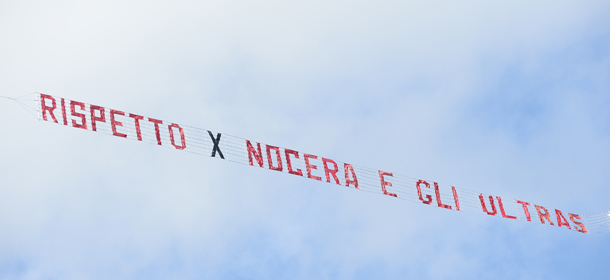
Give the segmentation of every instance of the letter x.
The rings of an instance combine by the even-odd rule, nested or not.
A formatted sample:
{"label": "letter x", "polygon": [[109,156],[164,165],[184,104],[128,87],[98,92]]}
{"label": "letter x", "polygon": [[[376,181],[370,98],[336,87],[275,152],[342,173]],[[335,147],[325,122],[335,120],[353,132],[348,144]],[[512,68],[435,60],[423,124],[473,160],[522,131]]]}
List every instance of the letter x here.
{"label": "letter x", "polygon": [[218,145],[221,137],[221,133],[217,133],[217,137],[215,139],[211,131],[208,130],[209,135],[211,138],[214,145],[211,157],[215,157],[216,151],[218,151],[218,153],[223,160],[224,158],[224,157]]}

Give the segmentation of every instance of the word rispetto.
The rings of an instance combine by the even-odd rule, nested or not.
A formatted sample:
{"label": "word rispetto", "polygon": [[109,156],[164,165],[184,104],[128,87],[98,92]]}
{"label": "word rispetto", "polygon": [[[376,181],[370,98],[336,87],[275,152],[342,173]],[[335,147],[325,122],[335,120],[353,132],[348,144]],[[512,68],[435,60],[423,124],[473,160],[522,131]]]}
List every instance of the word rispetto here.
{"label": "word rispetto", "polygon": [[550,225],[583,233],[608,232],[610,224],[610,212],[603,212],[587,214],[575,214],[534,204],[521,200],[503,198],[452,186],[442,186],[435,182],[406,176],[390,172],[363,167],[282,147],[265,144],[247,139],[175,123],[109,108],[45,94],[37,94],[38,117],[45,121],[95,132],[100,132],[122,138],[154,144],[165,147],[289,174],[318,181],[344,186],[356,190],[376,193],[399,199],[454,211],[469,212],[510,219]]}

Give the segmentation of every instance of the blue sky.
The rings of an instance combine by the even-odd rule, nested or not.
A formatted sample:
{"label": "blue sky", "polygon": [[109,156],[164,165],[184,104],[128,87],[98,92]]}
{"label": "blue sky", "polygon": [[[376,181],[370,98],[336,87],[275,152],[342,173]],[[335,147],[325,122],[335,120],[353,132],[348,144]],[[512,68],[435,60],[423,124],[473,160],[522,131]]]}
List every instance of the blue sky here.
{"label": "blue sky", "polygon": [[[157,2],[143,1],[4,1],[0,6],[0,95],[13,96],[42,92],[116,108],[317,154],[356,164],[580,213],[608,210],[610,116],[610,5],[604,1],[513,3],[425,1],[302,1],[298,2],[256,1]],[[606,261],[610,255],[608,234],[586,235],[553,227],[438,209],[344,188],[140,143],[39,122],[14,103],[0,100],[0,156],[0,279],[516,279],[609,278]]]}

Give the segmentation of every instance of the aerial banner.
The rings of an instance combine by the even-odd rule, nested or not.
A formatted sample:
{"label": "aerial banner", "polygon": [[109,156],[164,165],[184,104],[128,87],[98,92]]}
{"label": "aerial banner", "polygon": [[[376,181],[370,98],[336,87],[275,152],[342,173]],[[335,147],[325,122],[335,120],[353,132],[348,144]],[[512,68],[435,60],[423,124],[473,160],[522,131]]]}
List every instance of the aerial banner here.
{"label": "aerial banner", "polygon": [[513,220],[549,225],[582,233],[600,233],[610,231],[610,211],[586,214],[578,214],[533,203],[484,193],[448,185],[441,185],[436,182],[402,175],[391,171],[368,168],[326,157],[243,138],[138,114],[45,94],[37,94],[37,102],[38,118],[43,121],[132,140],[229,161],[277,172],[281,172],[304,178],[386,196],[432,207],[439,207],[447,210],[473,213]]}

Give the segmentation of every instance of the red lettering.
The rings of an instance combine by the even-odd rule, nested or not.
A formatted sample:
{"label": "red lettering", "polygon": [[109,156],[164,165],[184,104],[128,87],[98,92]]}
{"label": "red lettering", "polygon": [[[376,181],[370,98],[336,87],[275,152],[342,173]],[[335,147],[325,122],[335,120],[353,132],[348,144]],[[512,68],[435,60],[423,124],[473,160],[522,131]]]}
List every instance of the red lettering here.
{"label": "red lettering", "polygon": [[261,149],[260,144],[261,143],[257,143],[257,147],[258,153],[256,151],[249,140],[246,140],[246,142],[248,153],[249,159],[249,163],[252,167],[253,163],[253,159],[252,157],[254,154],[254,157],[262,169],[263,166],[263,162]]}
{"label": "red lettering", "polygon": [[[544,218],[552,225],[554,225],[550,218],[550,214],[547,209],[541,206],[535,205],[534,205],[537,211],[539,217],[542,224],[545,224]],[[540,211],[543,210],[544,212],[544,214]]]}
{"label": "red lettering", "polygon": [[456,210],[459,211],[460,211],[460,203],[459,203],[457,191],[455,187],[453,186],[452,185],[452,190],[455,204],[456,206]]}
{"label": "red lettering", "polygon": [[113,133],[114,136],[118,136],[121,137],[126,138],[126,134],[124,134],[117,132],[116,128],[117,126],[121,126],[123,125],[122,122],[116,121],[115,118],[115,114],[118,115],[123,115],[124,117],[124,112],[112,109],[111,108],[110,113],[111,125]]}
{"label": "red lettering", "polygon": [[527,221],[530,221],[531,223],[531,216],[528,208],[526,207],[531,204],[527,203],[529,202],[519,201],[521,200],[516,200],[516,202],[522,204],[522,207],[526,216]]}
{"label": "red lettering", "polygon": [[160,124],[164,123],[160,120],[151,118],[148,118],[149,121],[153,123],[154,123],[156,136],[157,141],[158,145],[162,145],[160,134],[159,124]]}
{"label": "red lettering", "polygon": [[397,197],[397,194],[388,192],[386,189],[386,186],[392,186],[392,183],[390,182],[386,182],[384,176],[393,176],[393,174],[388,172],[380,171],[379,170],[379,174],[381,182],[381,187],[384,194],[387,195],[395,197]]}
{"label": "red lettering", "polygon": [[65,102],[64,98],[61,98],[62,114],[63,120],[63,124],[67,126],[68,124],[66,115],[66,111]]}
{"label": "red lettering", "polygon": [[562,225],[566,225],[568,229],[571,229],[570,225],[566,218],[563,216],[561,211],[556,209],[556,211],[555,209],[557,219],[558,227],[561,227]]}
{"label": "red lettering", "polygon": [[418,180],[418,183],[417,181],[416,186],[419,198],[424,204],[426,204],[430,205],[432,201],[432,196],[428,194],[427,196],[426,194],[426,200],[423,199],[422,193],[421,189],[420,184],[424,184],[426,188],[430,188],[430,185],[424,180]]}
{"label": "red lettering", "polygon": [[[97,131],[96,126],[96,121],[106,122],[105,121],[105,111],[104,107],[102,107],[94,105],[90,105],[91,122],[93,131]],[[95,114],[96,109],[99,113],[100,111],[100,115],[98,118]]]}
{"label": "red lettering", "polygon": [[452,209],[451,206],[443,204],[441,201],[440,193],[438,184],[435,182],[434,181],[435,189],[436,198],[438,206],[439,207],[451,210]]}
{"label": "red lettering", "polygon": [[75,110],[75,105],[78,105],[81,109],[82,110],[86,110],[85,108],[85,104],[81,102],[73,101],[73,99],[70,103],[71,113],[72,116],[79,117],[81,118],[81,124],[77,124],[75,120],[72,120],[72,126],[77,128],[81,128],[87,130],[86,116],[84,114],[78,113]]}
{"label": "red lettering", "polygon": [[501,198],[502,197],[496,196],[496,198],[498,201],[498,203],[501,213],[504,218],[514,219],[518,219],[514,216],[506,215]]}
{"label": "red lettering", "polygon": [[140,125],[139,121],[145,118],[143,117],[138,115],[132,114],[130,112],[129,117],[133,118],[135,122],[135,126],[137,135],[137,139],[140,141],[142,141],[142,137],[141,132]]}
{"label": "red lettering", "polygon": [[489,215],[495,216],[497,214],[497,210],[496,210],[493,198],[493,196],[489,195],[489,200],[491,204],[492,212],[488,212],[484,199],[483,194],[479,194],[481,195],[479,196],[483,211]]}
{"label": "red lettering", "polygon": [[[172,123],[172,124],[168,126],[170,137],[171,144],[177,149],[182,150],[183,150],[186,148],[186,144],[185,139],[183,128],[182,128],[178,125],[174,123]],[[174,128],[178,128],[181,138],[181,145],[179,146],[176,145],[174,139],[173,127]]]}
{"label": "red lettering", "polygon": [[[41,107],[42,115],[44,120],[47,121],[47,117],[46,112],[50,112],[49,113],[54,121],[54,122],[58,123],[58,122],[56,118],[53,113],[53,112],[56,108],[56,102],[54,98],[52,96],[44,94],[40,94]],[[50,99],[52,103],[52,107],[47,106],[45,101],[46,99]]]}
{"label": "red lettering", "polygon": [[[350,187],[349,186],[350,184],[355,186],[356,189],[359,189],[358,182],[357,178],[352,165],[350,164],[344,163],[344,170],[345,174],[346,186]],[[350,180],[348,170],[350,171],[354,180]]]}
{"label": "red lettering", "polygon": [[[329,182],[330,184],[330,175],[331,173],[333,177],[336,183],[336,184],[340,185],[339,179],[337,178],[336,174],[338,171],[338,167],[336,163],[333,160],[325,158],[322,158],[325,174],[328,183]],[[334,167],[334,169],[329,169],[327,165],[328,163],[332,163]]]}
{"label": "red lettering", "polygon": [[311,171],[312,169],[316,170],[318,166],[310,164],[309,159],[317,159],[317,156],[304,153],[304,158],[306,166],[306,170],[307,172],[308,178],[314,179],[320,181],[321,181],[321,177],[316,176],[312,175]]}
{"label": "red lettering", "polygon": [[[279,148],[274,146],[266,145],[266,149],[268,162],[269,169],[272,170],[280,171],[280,173],[283,169],[280,152],[280,150]],[[270,150],[274,150],[276,154],[278,166],[276,167],[273,166]]]}
{"label": "red lettering", "polygon": [[[583,233],[587,233],[587,229],[586,228],[583,224],[578,221],[575,220],[581,220],[581,217],[578,215],[569,213],[570,220],[578,226],[574,228],[579,232]],[[581,228],[578,228],[579,227]]]}
{"label": "red lettering", "polygon": [[[294,175],[303,176],[302,171],[299,169],[298,168],[295,172],[292,168],[292,166],[290,157],[291,153],[297,159],[299,159],[299,155],[297,151],[292,150],[288,149],[285,149],[285,153],[287,164],[288,171],[289,173]],[[251,156],[250,158],[250,164],[252,161]]]}

